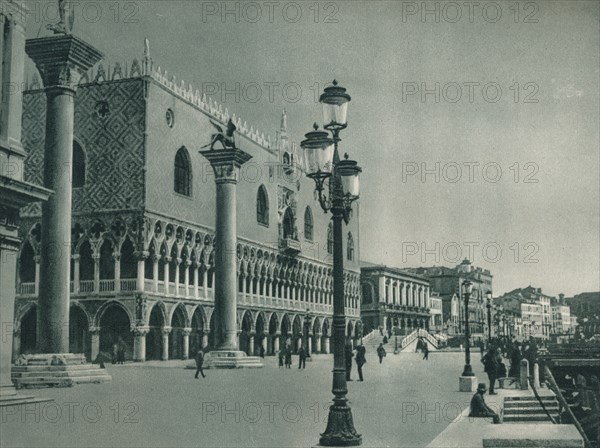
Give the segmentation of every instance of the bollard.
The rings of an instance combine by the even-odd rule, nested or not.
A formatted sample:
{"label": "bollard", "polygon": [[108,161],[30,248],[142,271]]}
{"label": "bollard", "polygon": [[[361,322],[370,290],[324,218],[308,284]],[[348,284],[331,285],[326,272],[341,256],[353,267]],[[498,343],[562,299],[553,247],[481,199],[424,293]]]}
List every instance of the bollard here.
{"label": "bollard", "polygon": [[533,364],[533,384],[536,390],[539,390],[540,388],[539,368],[539,366],[537,362]]}
{"label": "bollard", "polygon": [[528,390],[529,388],[528,380],[529,368],[529,364],[527,359],[523,359],[520,363],[520,390]]}

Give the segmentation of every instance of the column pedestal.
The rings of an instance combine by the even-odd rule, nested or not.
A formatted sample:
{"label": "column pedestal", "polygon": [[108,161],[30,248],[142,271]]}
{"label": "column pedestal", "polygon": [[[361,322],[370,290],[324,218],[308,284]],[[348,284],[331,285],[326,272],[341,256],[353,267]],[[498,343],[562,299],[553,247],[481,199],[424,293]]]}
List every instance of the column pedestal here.
{"label": "column pedestal", "polygon": [[100,352],[100,327],[90,327],[89,330],[91,337],[91,361],[94,362]]}

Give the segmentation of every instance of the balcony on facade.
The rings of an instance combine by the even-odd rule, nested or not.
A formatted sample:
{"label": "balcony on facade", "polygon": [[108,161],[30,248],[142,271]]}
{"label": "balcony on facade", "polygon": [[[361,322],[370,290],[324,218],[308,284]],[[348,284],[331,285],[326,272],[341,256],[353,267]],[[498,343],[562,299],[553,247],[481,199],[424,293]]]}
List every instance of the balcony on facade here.
{"label": "balcony on facade", "polygon": [[[126,295],[141,293],[174,299],[197,301],[201,303],[214,303],[214,289],[205,283],[182,284],[178,282],[165,282],[161,280],[146,279],[138,286],[138,279],[103,279],[101,280],[81,280],[77,283],[70,281],[70,291],[73,298],[111,297],[119,294]],[[249,292],[242,288],[237,295],[237,302],[241,307],[304,311],[309,309],[313,312],[325,314],[333,314],[332,295],[331,291],[323,289],[286,285],[275,291],[270,281],[254,292]],[[37,282],[20,283],[19,290],[19,298],[34,298],[38,296],[38,287]],[[360,317],[359,300],[348,298],[345,313],[348,317]]]}

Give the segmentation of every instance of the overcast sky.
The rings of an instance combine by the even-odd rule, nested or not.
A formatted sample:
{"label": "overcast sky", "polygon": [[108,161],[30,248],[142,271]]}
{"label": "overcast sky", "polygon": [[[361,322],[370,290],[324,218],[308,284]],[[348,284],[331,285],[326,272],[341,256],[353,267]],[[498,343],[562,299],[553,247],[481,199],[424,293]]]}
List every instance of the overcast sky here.
{"label": "overcast sky", "polygon": [[[142,57],[144,37],[149,39],[152,59],[169,73],[206,90],[254,127],[274,135],[283,107],[287,108],[290,137],[298,143],[314,121],[321,122],[321,110],[314,97],[334,77],[352,94],[348,129],[342,133],[341,151],[350,153],[362,166],[360,258],[393,266],[454,265],[469,254],[475,265],[492,270],[495,294],[532,284],[551,294],[599,290],[599,188],[599,1],[495,2],[425,2],[431,13],[422,14],[422,2],[381,1],[293,2],[188,2],[162,1],[80,2],[75,8],[75,33],[105,53],[110,64]],[[55,10],[44,2],[27,2],[33,11],[28,17],[27,37],[47,34],[42,25],[55,18]]]}

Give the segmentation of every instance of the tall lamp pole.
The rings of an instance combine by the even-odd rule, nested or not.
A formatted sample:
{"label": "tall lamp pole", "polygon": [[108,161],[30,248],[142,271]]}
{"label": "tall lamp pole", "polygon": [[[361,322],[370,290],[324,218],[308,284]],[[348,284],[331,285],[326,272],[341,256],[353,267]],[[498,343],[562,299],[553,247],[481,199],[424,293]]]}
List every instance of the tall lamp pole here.
{"label": "tall lamp pole", "polygon": [[[301,144],[305,155],[306,175],[315,181],[315,191],[324,213],[331,211],[333,224],[333,336],[334,340],[333,351],[334,355],[333,384],[332,391],[334,395],[333,403],[329,411],[327,428],[320,438],[320,446],[356,446],[362,444],[362,438],[354,427],[351,410],[347,402],[347,389],[345,367],[345,316],[342,221],[348,224],[351,218],[352,204],[359,196],[359,174],[361,170],[356,161],[348,160],[347,154],[344,160],[340,160],[338,149],[340,131],[347,127],[347,108],[351,98],[341,86],[334,80],[333,85],[325,88],[320,100],[323,107],[324,128],[332,134],[331,139],[328,132],[320,130],[315,122],[313,131],[308,132]],[[328,194],[325,193],[325,181],[328,181]]]}
{"label": "tall lamp pole", "polygon": [[488,331],[488,343],[491,343],[492,337],[491,313],[491,306],[492,292],[487,290],[486,294],[487,304],[486,303],[487,311]]}
{"label": "tall lamp pole", "polygon": [[475,376],[473,372],[472,367],[470,363],[470,340],[469,317],[469,303],[471,295],[472,289],[472,284],[469,280],[465,280],[462,285],[463,290],[464,302],[464,316],[465,338],[465,364],[464,369],[462,375],[464,377],[471,377]]}

